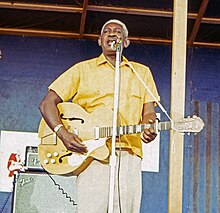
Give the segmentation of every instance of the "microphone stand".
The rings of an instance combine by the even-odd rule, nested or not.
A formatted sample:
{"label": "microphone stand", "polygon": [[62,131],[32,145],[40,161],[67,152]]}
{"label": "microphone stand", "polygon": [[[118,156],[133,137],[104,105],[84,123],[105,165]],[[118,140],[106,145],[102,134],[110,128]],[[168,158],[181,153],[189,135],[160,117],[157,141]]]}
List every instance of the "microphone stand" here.
{"label": "microphone stand", "polygon": [[115,72],[114,99],[113,121],[113,127],[112,142],[112,146],[110,160],[110,174],[109,193],[109,198],[108,213],[113,213],[114,195],[115,176],[116,162],[116,155],[115,151],[116,147],[117,125],[118,112],[119,100],[119,94],[120,88],[119,90],[120,84],[120,68],[119,68],[121,61],[121,42],[116,42],[115,47],[116,45],[116,55]]}

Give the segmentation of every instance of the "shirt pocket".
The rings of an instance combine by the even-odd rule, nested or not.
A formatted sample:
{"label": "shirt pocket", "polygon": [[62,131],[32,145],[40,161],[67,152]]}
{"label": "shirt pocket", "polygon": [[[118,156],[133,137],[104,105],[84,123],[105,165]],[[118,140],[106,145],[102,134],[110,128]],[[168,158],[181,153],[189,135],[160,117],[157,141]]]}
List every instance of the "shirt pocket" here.
{"label": "shirt pocket", "polygon": [[143,105],[143,99],[141,95],[141,92],[137,89],[131,89],[129,92],[128,90],[126,96],[128,97],[122,100],[125,100],[123,104],[125,109],[124,116],[127,120],[128,124],[138,124],[140,121],[142,113]]}

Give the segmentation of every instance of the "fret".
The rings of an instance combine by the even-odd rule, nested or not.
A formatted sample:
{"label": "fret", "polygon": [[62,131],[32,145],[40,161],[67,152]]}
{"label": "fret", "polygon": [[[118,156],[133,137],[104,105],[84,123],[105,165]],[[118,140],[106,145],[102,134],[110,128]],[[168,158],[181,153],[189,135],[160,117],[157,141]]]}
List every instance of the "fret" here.
{"label": "fret", "polygon": [[163,129],[163,125],[164,126],[162,122],[158,123],[158,131],[164,130]]}
{"label": "fret", "polygon": [[125,134],[126,126],[122,126],[122,131],[123,133],[121,134]]}
{"label": "fret", "polygon": [[108,135],[107,134],[107,127],[104,127],[104,136]]}
{"label": "fret", "polygon": [[104,134],[101,136],[105,137],[105,131],[106,127],[104,127],[103,130],[102,134]]}
{"label": "fret", "polygon": [[116,136],[119,136],[120,134],[120,127],[117,127],[116,130]]}
{"label": "fret", "polygon": [[171,123],[169,122],[160,122],[159,125],[159,129],[158,127],[159,131],[166,130],[170,129],[171,127]]}
{"label": "fret", "polygon": [[103,138],[104,136],[104,127],[101,128],[101,134]]}
{"label": "fret", "polygon": [[106,127],[106,136],[105,134],[106,138],[108,135],[109,129],[110,128]]}
{"label": "fret", "polygon": [[123,135],[123,126],[120,126],[119,129],[119,134],[122,135]]}
{"label": "fret", "polygon": [[128,132],[129,128],[127,125],[126,128],[125,134],[128,134],[129,130]]}
{"label": "fret", "polygon": [[100,128],[100,138],[104,137],[103,136],[103,128]]}
{"label": "fret", "polygon": [[137,126],[135,125],[133,125],[133,133],[137,133]]}
{"label": "fret", "polygon": [[111,129],[112,128],[108,127],[108,132],[107,137],[111,136]]}
{"label": "fret", "polygon": [[110,132],[109,130],[109,136],[108,134],[109,137],[113,135],[113,128],[111,127],[109,128]]}
{"label": "fret", "polygon": [[102,137],[106,136],[105,135],[105,127],[103,127],[102,130]]}
{"label": "fret", "polygon": [[160,131],[164,129],[166,124],[164,123],[166,122],[162,122],[160,123],[159,124],[160,128],[159,129]]}
{"label": "fret", "polygon": [[141,124],[138,124],[137,127],[137,133],[140,133],[141,131]]}
{"label": "fret", "polygon": [[99,127],[98,130],[98,135],[100,139],[101,137],[101,127]]}
{"label": "fret", "polygon": [[143,132],[145,128],[145,125],[143,124],[141,124],[141,132]]}
{"label": "fret", "polygon": [[129,125],[129,134],[132,134],[133,132],[133,126],[131,125]]}

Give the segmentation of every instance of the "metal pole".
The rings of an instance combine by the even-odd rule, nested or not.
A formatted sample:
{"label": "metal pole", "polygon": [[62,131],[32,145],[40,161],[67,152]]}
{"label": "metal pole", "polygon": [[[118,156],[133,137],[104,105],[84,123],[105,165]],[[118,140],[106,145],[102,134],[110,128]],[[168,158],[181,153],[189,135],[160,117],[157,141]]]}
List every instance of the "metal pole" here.
{"label": "metal pole", "polygon": [[112,146],[110,160],[110,175],[109,194],[109,200],[108,213],[113,213],[114,195],[115,174],[116,164],[116,153],[115,155],[116,143],[117,130],[118,122],[118,109],[119,101],[120,81],[120,68],[119,68],[121,60],[121,43],[118,43],[116,47],[116,55],[115,74],[115,79],[114,98],[114,103],[113,122],[113,129],[112,142]]}

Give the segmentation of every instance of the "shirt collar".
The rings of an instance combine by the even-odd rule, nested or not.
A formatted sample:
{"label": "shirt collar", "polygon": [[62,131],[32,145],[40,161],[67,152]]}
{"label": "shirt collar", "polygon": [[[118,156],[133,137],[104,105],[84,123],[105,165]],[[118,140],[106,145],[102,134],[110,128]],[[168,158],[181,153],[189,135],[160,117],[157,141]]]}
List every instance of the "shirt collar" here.
{"label": "shirt collar", "polygon": [[[107,62],[108,64],[108,62],[103,53],[97,58],[97,65],[100,65]],[[126,64],[130,61],[127,60],[127,57],[126,59],[123,55],[122,58],[122,60],[121,65]]]}

